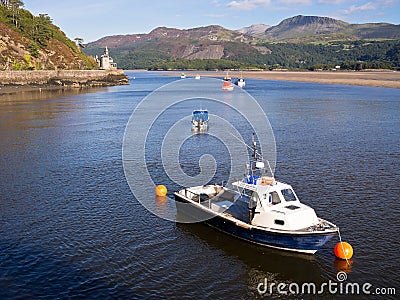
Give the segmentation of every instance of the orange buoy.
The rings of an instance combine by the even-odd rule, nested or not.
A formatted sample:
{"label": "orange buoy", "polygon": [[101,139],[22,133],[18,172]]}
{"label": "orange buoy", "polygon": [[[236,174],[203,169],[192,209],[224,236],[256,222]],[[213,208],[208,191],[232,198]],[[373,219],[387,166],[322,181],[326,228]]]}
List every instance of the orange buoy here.
{"label": "orange buoy", "polygon": [[340,242],[338,243],[337,243],[334,249],[335,256],[340,259],[346,260],[351,259],[351,258],[353,255],[353,249],[351,245],[349,243],[345,242]]}
{"label": "orange buoy", "polygon": [[156,195],[160,197],[162,197],[166,196],[167,192],[167,188],[163,185],[158,185],[157,187],[156,185],[155,191]]}

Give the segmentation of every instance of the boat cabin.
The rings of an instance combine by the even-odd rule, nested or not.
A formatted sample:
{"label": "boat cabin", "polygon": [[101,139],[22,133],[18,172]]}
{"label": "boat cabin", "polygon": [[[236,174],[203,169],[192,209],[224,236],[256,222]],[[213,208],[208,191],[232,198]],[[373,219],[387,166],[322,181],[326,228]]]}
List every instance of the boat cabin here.
{"label": "boat cabin", "polygon": [[253,225],[277,229],[292,230],[300,230],[318,224],[319,220],[314,210],[310,207],[301,203],[298,198],[293,189],[290,185],[276,181],[271,177],[260,177],[256,178],[248,176],[245,181],[234,182],[233,185],[237,187],[240,194],[249,197],[249,208],[253,210],[253,215],[250,223]]}

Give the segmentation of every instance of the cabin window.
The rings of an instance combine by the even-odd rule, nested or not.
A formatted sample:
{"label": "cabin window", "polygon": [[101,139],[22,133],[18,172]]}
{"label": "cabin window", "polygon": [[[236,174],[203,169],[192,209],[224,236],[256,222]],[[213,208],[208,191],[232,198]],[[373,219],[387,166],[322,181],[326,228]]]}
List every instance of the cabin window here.
{"label": "cabin window", "polygon": [[284,207],[291,210],[295,210],[300,208],[300,207],[293,205],[288,205],[290,206],[286,206]]}
{"label": "cabin window", "polygon": [[249,205],[250,210],[251,208],[255,208],[256,207],[258,202],[259,202],[259,197],[257,192],[253,192],[250,199],[249,204]]}
{"label": "cabin window", "polygon": [[275,205],[275,204],[279,204],[281,201],[279,196],[277,192],[273,192],[269,194],[269,203]]}
{"label": "cabin window", "polygon": [[287,201],[296,201],[297,199],[292,189],[285,189],[281,190],[281,192],[286,202]]}
{"label": "cabin window", "polygon": [[275,219],[274,223],[278,225],[282,225],[283,226],[284,225],[284,221],[282,220]]}

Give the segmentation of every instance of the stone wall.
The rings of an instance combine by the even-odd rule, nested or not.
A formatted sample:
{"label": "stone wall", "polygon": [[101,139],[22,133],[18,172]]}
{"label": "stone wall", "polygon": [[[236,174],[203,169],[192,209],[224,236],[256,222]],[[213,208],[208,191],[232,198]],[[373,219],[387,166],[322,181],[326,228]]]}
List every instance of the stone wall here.
{"label": "stone wall", "polygon": [[34,71],[0,71],[0,86],[15,85],[37,85],[82,86],[94,86],[117,85],[128,84],[127,76],[124,74],[122,70],[115,70],[111,71],[105,70],[38,70]]}

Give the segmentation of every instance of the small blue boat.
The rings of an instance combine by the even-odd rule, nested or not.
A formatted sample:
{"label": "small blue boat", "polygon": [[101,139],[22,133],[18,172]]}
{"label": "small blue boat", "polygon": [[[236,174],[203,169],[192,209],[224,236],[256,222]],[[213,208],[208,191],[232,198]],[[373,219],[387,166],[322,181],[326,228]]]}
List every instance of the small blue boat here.
{"label": "small blue boat", "polygon": [[198,131],[206,131],[208,128],[209,117],[208,110],[201,109],[199,110],[194,110],[192,114],[192,122],[191,120],[192,125],[192,129]]}
{"label": "small blue boat", "polygon": [[265,246],[283,250],[313,254],[335,235],[339,229],[336,225],[318,217],[312,208],[300,202],[292,187],[288,184],[275,180],[271,168],[267,171],[265,167],[268,162],[259,157],[254,143],[254,154],[253,161],[246,167],[247,173],[243,179],[232,183],[235,189],[229,189],[220,185],[207,185],[184,188],[174,193],[177,210],[190,218],[192,222],[202,222],[212,227],[235,237],[251,242]]}

